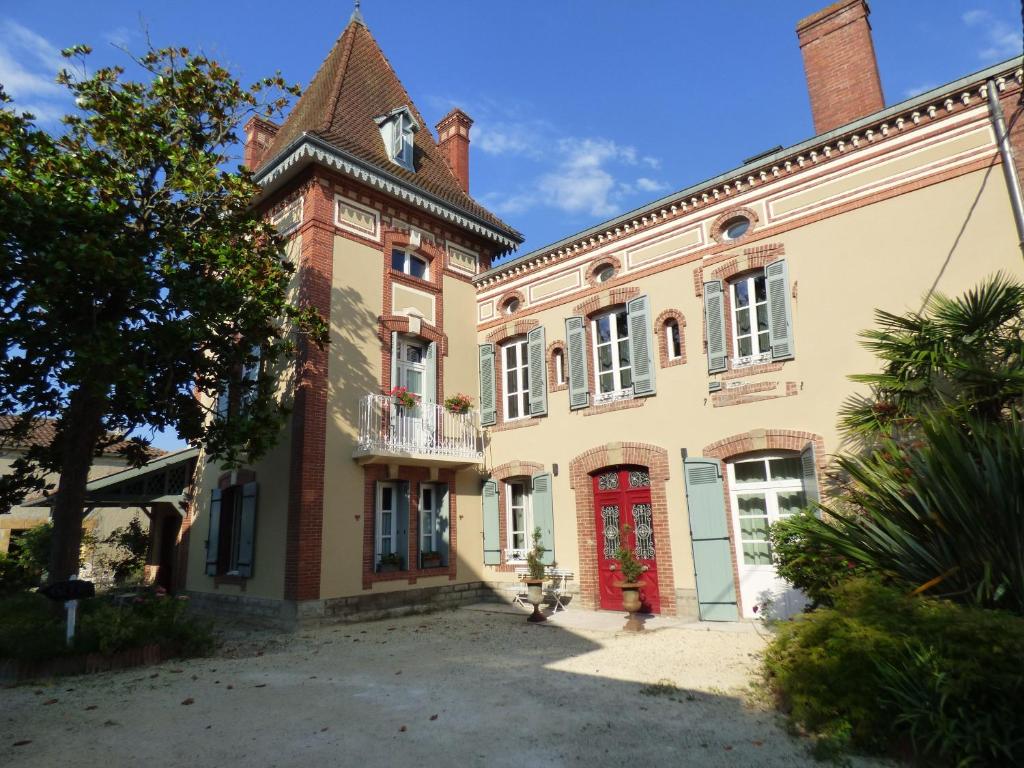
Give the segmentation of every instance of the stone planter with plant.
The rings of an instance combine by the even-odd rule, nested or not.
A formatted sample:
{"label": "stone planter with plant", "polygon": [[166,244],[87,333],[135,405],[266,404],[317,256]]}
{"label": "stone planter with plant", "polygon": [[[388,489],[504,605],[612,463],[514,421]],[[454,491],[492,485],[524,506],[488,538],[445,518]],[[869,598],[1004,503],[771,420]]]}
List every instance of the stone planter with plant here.
{"label": "stone planter with plant", "polygon": [[[645,569],[644,565],[637,560],[633,551],[623,544],[615,551],[615,558],[618,562],[622,581],[617,584],[622,593],[623,601],[623,607],[629,614],[624,629],[628,631],[640,631],[644,628],[642,622],[636,617],[636,613],[641,610],[642,605],[640,597],[641,584],[640,579]],[[629,526],[624,526],[623,534],[629,534]]]}
{"label": "stone planter with plant", "polygon": [[523,579],[527,586],[527,599],[533,606],[533,613],[527,618],[529,622],[542,622],[547,619],[540,611],[539,606],[543,601],[543,583],[545,579],[545,564],[541,561],[547,549],[541,544],[542,534],[540,527],[535,527],[532,536],[533,545],[526,558],[528,570],[528,574]]}

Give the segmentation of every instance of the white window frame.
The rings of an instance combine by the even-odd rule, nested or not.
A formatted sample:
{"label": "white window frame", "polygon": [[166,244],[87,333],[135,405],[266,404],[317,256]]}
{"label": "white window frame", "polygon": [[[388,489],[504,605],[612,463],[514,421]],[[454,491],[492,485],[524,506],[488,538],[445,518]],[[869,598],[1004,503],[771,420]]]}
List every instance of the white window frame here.
{"label": "white window frame", "polygon": [[[800,459],[799,453],[786,453],[774,452],[745,457],[727,463],[730,498],[733,512],[732,516],[737,563],[743,569],[774,570],[774,566],[769,564],[748,565],[744,562],[743,543],[767,543],[760,540],[743,540],[740,519],[739,495],[749,493],[763,493],[765,498],[766,518],[768,526],[792,515],[779,513],[778,493],[798,492],[805,493],[802,477],[798,474],[794,479],[771,480],[769,461],[775,459]],[[766,481],[739,482],[736,479],[735,468],[737,464],[751,463],[764,462]],[[772,551],[769,544],[769,556]]]}
{"label": "white window frame", "polygon": [[561,348],[554,350],[552,355],[553,359],[553,364],[555,383],[558,387],[567,383],[565,373],[565,351]]}
{"label": "white window frame", "polygon": [[[440,512],[440,495],[438,491],[438,485],[428,483],[420,485],[420,534],[419,551],[421,555],[426,551],[437,552],[436,525]],[[428,508],[423,503],[425,491],[430,491],[433,504]],[[429,549],[425,546],[429,537]]]}
{"label": "white window frame", "polygon": [[[621,399],[631,399],[634,393],[632,383],[627,387],[622,387],[622,373],[628,369],[632,379],[632,359],[627,366],[619,366],[618,346],[621,341],[625,341],[629,349],[629,316],[624,305],[596,315],[591,319],[592,353],[594,376],[595,403]],[[599,361],[599,347],[610,346],[612,351],[611,360],[611,369],[605,372],[601,369]],[[609,318],[610,342],[599,342],[598,323],[605,318]],[[607,392],[601,392],[601,375],[612,373],[613,389]],[[621,313],[626,317],[626,336],[619,337],[616,316]]]}
{"label": "white window frame", "polygon": [[[383,543],[385,538],[389,540],[390,548],[389,554],[397,554],[402,557],[404,562],[405,553],[395,553],[394,549],[397,530],[398,500],[399,488],[398,482],[378,482],[375,504],[375,550],[374,567],[378,563],[383,554]],[[391,489],[391,526],[389,534],[385,536],[383,532],[383,493],[385,488]]]}
{"label": "white window frame", "polygon": [[[395,358],[397,387],[405,387],[422,401],[425,395],[427,387],[427,369],[426,360],[428,343],[417,337],[409,337],[399,334],[397,354]],[[408,375],[410,371],[419,374],[420,385],[418,389],[409,386]],[[416,362],[408,359],[408,351],[412,347],[419,351],[420,360]]]}
{"label": "white window frame", "polygon": [[[767,290],[767,284],[765,288],[765,301],[759,303],[756,298],[756,281],[758,277],[766,281],[764,270],[758,270],[729,281],[730,319],[732,334],[732,365],[737,366],[756,364],[770,360],[771,353],[770,340],[770,334],[767,349],[760,349],[759,337],[760,333],[757,326],[757,307],[763,304],[768,311]],[[743,356],[739,355],[739,339],[737,318],[739,307],[736,294],[737,286],[746,282],[750,302],[747,308],[750,313],[751,321],[751,354]]]}
{"label": "white window frame", "polygon": [[664,326],[667,355],[668,360],[675,360],[682,358],[682,345],[681,330],[678,321],[673,318],[671,318],[666,321]]}
{"label": "white window frame", "polygon": [[[530,418],[529,380],[533,373],[529,365],[528,340],[526,336],[520,336],[509,340],[501,345],[502,404],[504,421],[510,422]],[[517,355],[517,363],[515,367],[518,389],[513,392],[508,389],[508,352],[509,348],[515,348]],[[509,402],[514,397],[519,398],[519,414],[513,417],[509,415]]]}
{"label": "white window frame", "polygon": [[[415,279],[426,281],[430,281],[430,260],[402,248],[393,248],[391,258],[391,268],[406,275]],[[422,277],[413,275],[411,269],[411,264],[414,259],[420,262],[424,265],[424,273]],[[395,254],[403,254],[403,263],[401,267],[395,267]]]}
{"label": "white window frame", "polygon": [[[532,485],[529,477],[518,477],[505,480],[506,544],[506,562],[518,562],[525,561],[527,554],[532,546]],[[514,547],[513,513],[515,508],[513,504],[513,485],[523,486],[523,500],[524,546],[521,550]]]}

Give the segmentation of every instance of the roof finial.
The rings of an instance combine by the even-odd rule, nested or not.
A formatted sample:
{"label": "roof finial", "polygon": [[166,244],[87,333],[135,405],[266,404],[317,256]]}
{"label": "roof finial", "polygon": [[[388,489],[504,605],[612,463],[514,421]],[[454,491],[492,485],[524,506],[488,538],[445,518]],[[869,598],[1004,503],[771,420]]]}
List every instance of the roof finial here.
{"label": "roof finial", "polygon": [[354,0],[354,7],[349,23],[358,23],[365,26],[365,21],[361,13],[361,0]]}

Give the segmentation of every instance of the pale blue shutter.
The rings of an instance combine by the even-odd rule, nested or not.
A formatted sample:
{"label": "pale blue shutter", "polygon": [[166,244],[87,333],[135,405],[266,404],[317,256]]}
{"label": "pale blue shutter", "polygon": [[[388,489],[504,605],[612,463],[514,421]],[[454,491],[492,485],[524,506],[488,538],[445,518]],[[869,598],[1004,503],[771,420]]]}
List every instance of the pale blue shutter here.
{"label": "pale blue shutter", "polygon": [[732,556],[725,505],[721,462],[705,458],[688,458],[683,461],[700,617],[704,621],[738,621],[737,601],[733,576]]}
{"label": "pale blue shutter", "polygon": [[649,396],[655,394],[655,369],[652,356],[653,344],[652,328],[648,296],[641,296],[627,302],[627,313],[629,332],[628,343],[632,370],[633,388],[635,396]]}
{"label": "pale blue shutter", "polygon": [[222,491],[214,488],[211,492],[211,500],[209,508],[209,528],[206,546],[206,574],[210,576],[217,576],[219,541],[219,531],[222,506]]}
{"label": "pale blue shutter", "polygon": [[394,552],[401,557],[403,570],[411,567],[409,560],[408,527],[409,523],[410,499],[410,485],[406,480],[395,483],[395,492],[396,496],[395,503],[394,528]]}
{"label": "pale blue shutter", "polygon": [[496,565],[501,563],[501,552],[499,518],[499,507],[498,484],[493,480],[489,480],[484,483],[482,491],[483,540],[484,554],[484,565]]}
{"label": "pale blue shutter", "polygon": [[253,571],[254,547],[258,493],[258,482],[249,482],[242,487],[242,501],[240,515],[238,554],[238,574],[243,577],[250,577]]}
{"label": "pale blue shutter", "polygon": [[703,284],[705,321],[707,342],[708,372],[713,373],[725,371],[727,367],[726,335],[723,285],[721,281],[711,281]]}
{"label": "pale blue shutter", "polygon": [[[541,534],[541,545],[546,549],[541,561],[546,565],[551,565],[555,563],[554,548],[553,522],[552,477],[550,473],[540,473],[532,476],[532,485],[531,500],[534,528],[540,528]],[[532,547],[532,537],[533,531],[529,531],[529,538]]]}
{"label": "pale blue shutter", "polygon": [[581,317],[570,317],[565,320],[567,338],[568,358],[569,396],[570,409],[574,410],[587,407],[590,401],[586,345],[585,320]]}
{"label": "pale blue shutter", "polygon": [[397,332],[391,332],[391,371],[390,378],[391,390],[394,390],[398,385],[398,380],[399,372],[398,368],[399,354],[399,341]]}
{"label": "pale blue shutter", "polygon": [[765,271],[768,305],[769,327],[769,337],[772,361],[787,360],[794,358],[794,347],[792,327],[792,316],[787,263],[785,259],[781,259],[765,266]]}
{"label": "pale blue shutter", "polygon": [[427,345],[425,356],[425,372],[424,403],[436,403],[437,397],[437,362],[438,346],[436,342],[432,342]]}
{"label": "pale blue shutter", "polygon": [[434,492],[440,494],[441,502],[435,525],[435,548],[440,553],[443,565],[449,565],[450,517],[449,493],[451,488],[446,484],[437,484]]}
{"label": "pale blue shutter", "polygon": [[481,344],[479,348],[479,372],[480,396],[481,426],[495,425],[496,421],[495,365],[494,357],[495,349],[494,344]]}
{"label": "pale blue shutter", "polygon": [[529,376],[529,389],[530,415],[547,415],[547,382],[546,359],[546,345],[545,328],[541,326],[530,331],[527,336]]}
{"label": "pale blue shutter", "polygon": [[809,505],[816,505],[820,499],[819,487],[817,477],[817,469],[815,449],[813,443],[809,442],[801,452],[800,456],[801,462],[801,473],[806,502]]}

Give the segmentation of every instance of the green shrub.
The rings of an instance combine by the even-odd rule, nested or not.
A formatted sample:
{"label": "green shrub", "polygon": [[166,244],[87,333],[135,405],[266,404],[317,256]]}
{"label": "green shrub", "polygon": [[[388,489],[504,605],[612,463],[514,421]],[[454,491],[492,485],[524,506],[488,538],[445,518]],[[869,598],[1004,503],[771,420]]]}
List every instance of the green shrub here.
{"label": "green shrub", "polygon": [[40,660],[62,655],[67,652],[65,641],[65,624],[62,613],[56,610],[52,601],[40,594],[33,592],[22,592],[0,598],[0,659],[7,658],[30,660]]}
{"label": "green shrub", "polygon": [[12,557],[5,553],[0,553],[0,597],[3,597],[26,591],[36,585],[36,581],[24,568],[21,563],[16,557]]}
{"label": "green shrub", "polygon": [[829,545],[814,535],[821,522],[812,511],[808,510],[772,524],[769,532],[775,568],[779,576],[803,592],[810,599],[812,606],[831,605],[831,591],[841,583],[862,574],[864,569],[853,561],[837,552]]}
{"label": "green shrub", "polygon": [[135,517],[125,526],[114,529],[102,543],[111,547],[111,551],[102,558],[102,566],[110,570],[115,584],[138,583],[142,581],[150,540],[150,533],[143,528],[140,519]]}
{"label": "green shrub", "polygon": [[834,589],[834,607],[820,609],[779,626],[777,635],[766,652],[765,671],[784,708],[798,724],[832,744],[845,740],[852,749],[885,753],[907,743],[931,764],[976,765],[1024,764],[1024,719],[1019,716],[1019,703],[1024,695],[1024,619],[1011,614],[910,596],[868,579],[856,578]]}

